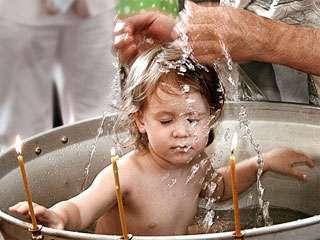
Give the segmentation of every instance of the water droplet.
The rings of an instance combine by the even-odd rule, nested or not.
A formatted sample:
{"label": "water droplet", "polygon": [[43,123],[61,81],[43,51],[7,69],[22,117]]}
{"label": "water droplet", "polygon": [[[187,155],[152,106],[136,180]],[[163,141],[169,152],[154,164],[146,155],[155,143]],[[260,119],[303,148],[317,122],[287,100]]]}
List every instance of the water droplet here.
{"label": "water droplet", "polygon": [[177,180],[176,178],[172,178],[168,184],[168,187],[171,188],[176,184]]}

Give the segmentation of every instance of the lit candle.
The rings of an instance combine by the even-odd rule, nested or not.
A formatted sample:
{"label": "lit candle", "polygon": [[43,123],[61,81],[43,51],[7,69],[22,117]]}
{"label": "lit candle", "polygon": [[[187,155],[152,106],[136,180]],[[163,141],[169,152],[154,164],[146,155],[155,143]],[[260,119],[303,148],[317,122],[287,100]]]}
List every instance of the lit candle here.
{"label": "lit candle", "polygon": [[122,197],[122,193],[121,193],[119,177],[118,170],[117,161],[119,158],[118,154],[117,156],[116,153],[116,152],[114,148],[111,148],[111,159],[113,170],[115,185],[116,192],[118,204],[118,208],[119,212],[121,226],[123,237],[123,239],[127,240],[128,238],[128,233],[123,204]]}
{"label": "lit candle", "polygon": [[29,186],[28,180],[25,169],[23,156],[22,153],[22,145],[21,140],[19,136],[17,136],[16,141],[16,146],[17,158],[19,165],[20,171],[22,178],[27,199],[28,203],[30,216],[32,221],[32,228],[33,230],[37,230],[38,228],[36,219],[32,203],[32,197],[31,192]]}
{"label": "lit candle", "polygon": [[236,159],[234,153],[235,150],[237,145],[237,134],[235,131],[235,133],[232,140],[231,149],[230,161],[231,179],[232,194],[233,200],[234,213],[235,231],[235,237],[236,239],[240,237],[242,237],[240,223],[239,209],[238,202],[237,180],[236,177]]}

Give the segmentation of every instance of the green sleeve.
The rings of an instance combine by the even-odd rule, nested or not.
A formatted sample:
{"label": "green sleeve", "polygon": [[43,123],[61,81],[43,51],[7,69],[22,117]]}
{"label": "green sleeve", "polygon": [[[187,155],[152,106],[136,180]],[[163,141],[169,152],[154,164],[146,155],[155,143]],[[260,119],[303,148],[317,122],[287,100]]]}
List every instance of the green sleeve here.
{"label": "green sleeve", "polygon": [[117,7],[116,6],[117,13],[119,17],[126,17],[149,10],[158,10],[165,13],[173,16],[177,16],[179,11],[179,7],[178,0],[118,0]]}

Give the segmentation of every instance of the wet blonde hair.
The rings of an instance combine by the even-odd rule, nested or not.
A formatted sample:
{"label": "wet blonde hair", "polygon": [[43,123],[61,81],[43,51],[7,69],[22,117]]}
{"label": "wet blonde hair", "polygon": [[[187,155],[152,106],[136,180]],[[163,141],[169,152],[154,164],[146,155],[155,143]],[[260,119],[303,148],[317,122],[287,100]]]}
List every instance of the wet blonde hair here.
{"label": "wet blonde hair", "polygon": [[[224,90],[220,82],[216,73],[213,69],[208,69],[196,63],[190,58],[183,57],[183,52],[179,49],[168,46],[162,47],[158,46],[147,51],[140,55],[135,61],[131,67],[127,77],[123,84],[122,95],[122,101],[114,129],[117,134],[124,129],[128,129],[130,133],[129,139],[121,140],[119,136],[118,141],[122,147],[132,146],[146,148],[148,141],[146,134],[140,133],[135,121],[134,114],[142,110],[148,102],[148,98],[154,93],[158,87],[169,93],[176,94],[168,87],[164,87],[169,84],[159,84],[162,83],[168,83],[177,87],[185,85],[189,85],[191,90],[198,92],[205,97],[209,105],[211,114],[215,116],[215,121],[219,115],[224,103]],[[210,131],[208,145],[213,141],[213,131]]]}

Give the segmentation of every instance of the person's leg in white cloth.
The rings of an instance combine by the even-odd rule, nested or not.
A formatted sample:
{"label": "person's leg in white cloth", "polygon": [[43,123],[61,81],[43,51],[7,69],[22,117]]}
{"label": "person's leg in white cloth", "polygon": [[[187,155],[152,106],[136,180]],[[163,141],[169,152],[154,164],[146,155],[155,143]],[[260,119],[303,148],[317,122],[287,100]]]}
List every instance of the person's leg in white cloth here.
{"label": "person's leg in white cloth", "polygon": [[64,27],[61,40],[61,62],[64,80],[62,90],[59,95],[61,96],[61,100],[62,115],[64,124],[70,123],[88,118],[99,116],[106,112],[112,111],[111,103],[114,98],[113,81],[115,70],[113,66],[114,57],[111,52],[114,9],[110,9],[102,14],[97,15],[84,20],[79,24]]}
{"label": "person's leg in white cloth", "polygon": [[29,26],[4,19],[0,19],[0,24],[0,73],[0,84],[0,145],[8,146],[14,143],[14,138],[18,134],[23,138],[29,137],[39,132],[43,131],[52,127],[52,67],[55,57],[58,37],[58,33],[55,28],[39,26],[35,27]]}

